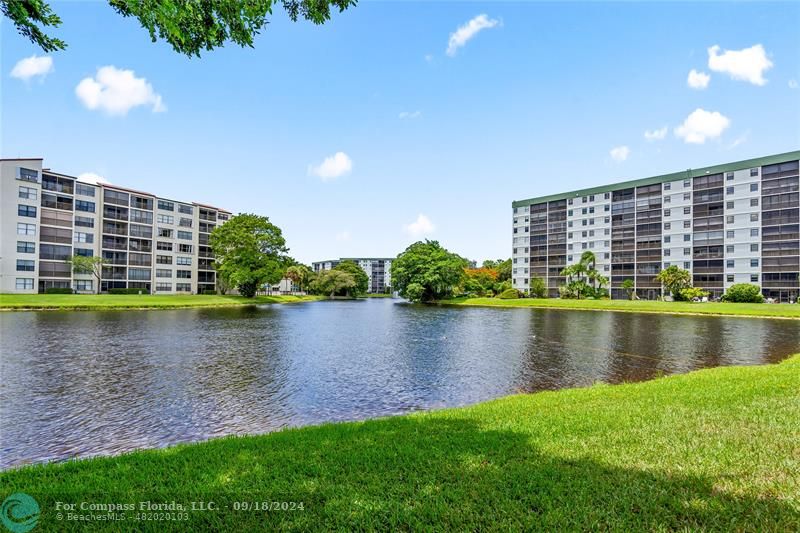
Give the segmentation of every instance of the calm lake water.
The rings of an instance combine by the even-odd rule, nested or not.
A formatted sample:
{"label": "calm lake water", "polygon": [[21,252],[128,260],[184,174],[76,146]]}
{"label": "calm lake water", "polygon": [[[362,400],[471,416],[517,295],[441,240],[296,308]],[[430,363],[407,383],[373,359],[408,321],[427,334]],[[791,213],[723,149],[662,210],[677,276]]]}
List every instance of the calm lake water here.
{"label": "calm lake water", "polygon": [[518,309],[455,308],[415,306],[391,300],[379,299],[209,310],[0,313],[0,375],[0,467],[149,448],[231,434],[256,434],[291,426],[383,416],[420,410],[469,404],[517,392],[639,380],[711,366],[777,362],[800,348],[800,328],[797,321],[779,320]]}

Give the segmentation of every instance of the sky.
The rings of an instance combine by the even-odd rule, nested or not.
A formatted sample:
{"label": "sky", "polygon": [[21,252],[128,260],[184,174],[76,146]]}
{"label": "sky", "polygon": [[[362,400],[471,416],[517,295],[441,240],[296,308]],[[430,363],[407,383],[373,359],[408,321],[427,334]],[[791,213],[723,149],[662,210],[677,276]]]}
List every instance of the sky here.
{"label": "sky", "polygon": [[4,19],[0,25],[0,156],[5,157],[43,157],[45,166],[72,176],[85,175],[165,197],[211,204],[231,211],[264,214],[282,229],[292,256],[304,262],[341,257],[393,257],[417,240],[429,238],[470,259],[504,258],[511,254],[511,202],[515,200],[800,149],[800,3],[690,3],[362,2],[323,25],[292,21],[278,8],[250,49],[231,44],[193,59],[178,54],[165,42],[153,43],[135,19],[123,19],[103,2],[53,2],[64,23],[52,33],[69,43],[67,50],[46,54],[27,41]]}

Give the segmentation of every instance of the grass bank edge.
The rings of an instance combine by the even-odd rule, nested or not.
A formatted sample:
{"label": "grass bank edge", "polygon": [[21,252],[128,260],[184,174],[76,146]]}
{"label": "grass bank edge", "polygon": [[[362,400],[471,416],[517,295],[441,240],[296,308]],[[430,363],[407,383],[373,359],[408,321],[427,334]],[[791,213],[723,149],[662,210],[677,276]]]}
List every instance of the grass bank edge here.
{"label": "grass bank edge", "polygon": [[0,294],[0,311],[30,311],[39,310],[43,311],[94,310],[150,310],[163,309],[236,307],[252,305],[298,303],[322,300],[322,296],[292,296],[288,295],[260,296],[250,299],[239,296],[221,295],[38,295]]}

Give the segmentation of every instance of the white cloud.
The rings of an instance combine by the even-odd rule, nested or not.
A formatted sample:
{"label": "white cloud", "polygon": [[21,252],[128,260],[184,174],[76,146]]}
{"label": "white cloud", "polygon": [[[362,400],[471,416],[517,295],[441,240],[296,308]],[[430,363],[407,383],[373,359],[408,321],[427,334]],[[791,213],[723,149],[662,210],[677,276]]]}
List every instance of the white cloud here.
{"label": "white cloud", "polygon": [[330,181],[347,174],[351,172],[353,165],[351,158],[345,153],[340,151],[331,156],[325,158],[321,164],[317,165],[310,165],[308,170],[309,174],[320,178],[325,182]]}
{"label": "white cloud", "polygon": [[53,61],[52,57],[46,56],[39,56],[33,55],[33,56],[19,60],[13,68],[10,74],[12,77],[27,81],[34,77],[38,77],[43,80],[49,73],[53,71]]}
{"label": "white cloud", "polygon": [[703,144],[708,139],[719,137],[722,133],[730,124],[730,120],[719,112],[711,112],[698,108],[689,115],[682,124],[674,130],[676,136],[683,139],[686,143],[699,144]]}
{"label": "white cloud", "polygon": [[624,146],[620,146],[612,148],[609,153],[614,160],[618,162],[621,162],[626,160],[630,154],[630,147],[622,145]]}
{"label": "white cloud", "polygon": [[349,231],[345,230],[345,231],[338,232],[335,236],[335,240],[341,242],[348,241],[351,239],[351,235]]}
{"label": "white cloud", "polygon": [[710,75],[693,69],[688,73],[687,83],[690,88],[701,90],[707,88],[709,84],[710,80]]}
{"label": "white cloud", "polygon": [[661,127],[663,128],[652,130],[646,130],[644,133],[644,137],[647,141],[651,141],[662,140],[666,137],[668,130],[668,126]]}
{"label": "white cloud", "polygon": [[91,110],[100,110],[110,115],[125,116],[132,107],[142,106],[150,106],[153,112],[163,112],[167,109],[160,95],[155,92],[151,84],[144,78],[137,78],[133,70],[118,69],[114,66],[105,66],[98,69],[96,76],[84,78],[76,87],[75,92],[77,96],[86,107]]}
{"label": "white cloud", "polygon": [[768,82],[763,76],[764,72],[772,68],[773,64],[768,58],[765,49],[760,43],[751,47],[740,50],[726,50],[719,54],[720,48],[717,44],[708,49],[708,66],[712,71],[728,73],[732,79],[748,81],[753,84],[763,86]]}
{"label": "white cloud", "polygon": [[489,19],[486,14],[480,14],[461,26],[454,32],[450,35],[446,52],[448,56],[455,56],[458,49],[462,47],[479,32],[485,29],[496,27],[500,22],[495,19]]}
{"label": "white cloud", "polygon": [[111,184],[108,180],[101,176],[97,174],[89,172],[79,174],[77,179],[81,182],[93,184]]}
{"label": "white cloud", "polygon": [[423,235],[432,233],[435,229],[435,225],[431,221],[426,215],[420,213],[415,221],[404,226],[404,231],[412,236],[417,237]]}
{"label": "white cloud", "polygon": [[737,138],[726,148],[730,149],[728,150],[733,149],[746,142],[747,142],[750,132],[749,130]]}
{"label": "white cloud", "polygon": [[798,84],[798,81],[794,79],[790,79],[788,83],[789,88],[795,90],[793,89],[798,89],[799,86],[800,88],[800,84]]}
{"label": "white cloud", "polygon": [[418,110],[412,112],[404,111],[400,113],[399,114],[399,119],[415,119],[421,117],[422,113]]}

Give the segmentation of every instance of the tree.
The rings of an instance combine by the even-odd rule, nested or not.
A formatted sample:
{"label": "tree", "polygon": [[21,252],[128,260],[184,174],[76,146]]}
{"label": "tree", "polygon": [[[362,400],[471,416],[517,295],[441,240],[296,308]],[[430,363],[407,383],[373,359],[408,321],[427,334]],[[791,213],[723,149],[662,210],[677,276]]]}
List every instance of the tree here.
{"label": "tree", "polygon": [[355,284],[352,290],[351,296],[359,296],[367,293],[369,288],[369,278],[362,268],[352,260],[344,260],[337,265],[332,269],[352,274]]}
{"label": "tree", "polygon": [[632,300],[634,299],[635,291],[635,285],[633,279],[626,279],[622,282],[621,287],[627,294],[629,299]]}
{"label": "tree", "polygon": [[313,271],[305,265],[299,264],[288,267],[284,276],[290,280],[299,287],[300,291],[303,291],[307,286],[312,277]]}
{"label": "tree", "polygon": [[608,278],[596,270],[596,256],[592,251],[586,250],[581,256],[578,263],[566,267],[561,271],[561,275],[567,277],[567,283],[558,288],[562,298],[600,298],[605,297],[609,294],[604,287],[608,284]]}
{"label": "tree", "polygon": [[655,279],[661,283],[671,294],[674,300],[684,300],[683,296],[681,295],[681,291],[692,286],[691,274],[686,270],[680,268],[676,265],[672,265],[662,270],[657,274]]}
{"label": "tree", "polygon": [[758,285],[750,283],[738,283],[730,286],[725,292],[722,297],[722,301],[728,302],[747,303],[764,303],[764,298]]}
{"label": "tree", "polygon": [[436,241],[425,240],[412,244],[392,262],[391,271],[392,286],[405,298],[414,301],[432,301],[451,296],[454,287],[458,286],[464,277],[464,269],[468,264],[465,259],[445,249]]}
{"label": "tree", "polygon": [[[267,16],[272,14],[273,6],[280,2],[292,21],[302,18],[320,25],[330,19],[332,8],[341,12],[356,4],[358,0],[108,0],[111,7],[123,17],[134,17],[149,33],[152,43],[160,38],[168,42],[176,52],[190,56],[200,56],[201,50],[209,51],[222,46],[229,41],[244,47],[253,47],[254,38],[268,23]],[[61,20],[44,0],[0,0],[3,14],[11,20],[19,33],[47,52],[66,49],[67,44],[59,39],[46,35],[40,26],[60,27]]]}
{"label": "tree", "polygon": [[545,298],[547,294],[547,288],[544,279],[538,276],[532,275],[530,281],[530,285],[529,292],[532,297],[537,298]]}
{"label": "tree", "polygon": [[482,267],[480,268],[466,268],[464,271],[464,291],[475,293],[482,296],[488,293],[491,295],[498,280],[498,272],[493,268]]}
{"label": "tree", "polygon": [[69,260],[73,272],[77,274],[89,274],[94,276],[97,280],[95,293],[99,294],[100,290],[102,272],[103,266],[108,262],[101,257],[74,255]]}
{"label": "tree", "polygon": [[350,291],[355,288],[357,283],[354,277],[351,273],[341,270],[336,269],[321,272],[315,282],[318,291],[328,294],[332,299],[337,293]]}
{"label": "tree", "polygon": [[235,286],[243,296],[253,297],[258,289],[266,283],[273,284],[279,282],[285,271],[286,255],[287,249],[280,228],[272,224],[267,217],[250,214],[241,214],[231,218],[228,222],[215,228],[210,237],[209,242],[215,254],[215,267],[220,278],[230,286]]}
{"label": "tree", "polygon": [[512,261],[510,258],[506,260],[498,263],[495,267],[498,273],[498,281],[504,281],[511,280],[512,276]]}

